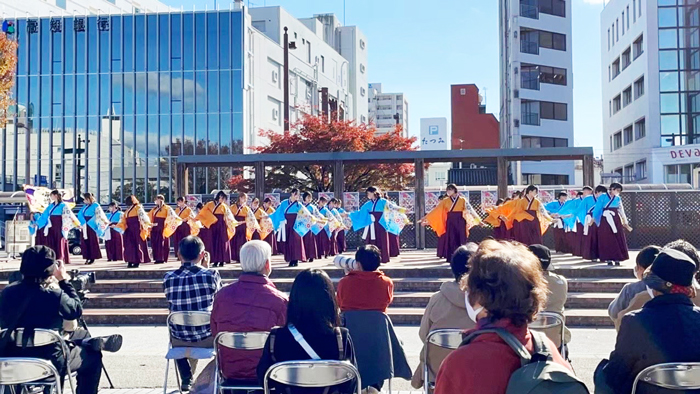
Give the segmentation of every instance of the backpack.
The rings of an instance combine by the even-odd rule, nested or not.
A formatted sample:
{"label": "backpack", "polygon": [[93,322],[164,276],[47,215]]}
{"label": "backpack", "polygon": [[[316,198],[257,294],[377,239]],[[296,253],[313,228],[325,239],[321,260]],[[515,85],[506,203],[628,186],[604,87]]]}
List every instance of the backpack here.
{"label": "backpack", "polygon": [[521,361],[521,367],[512,373],[507,386],[506,394],[590,394],[585,384],[575,376],[571,370],[553,361],[552,355],[546,345],[544,334],[535,331],[531,331],[535,352],[531,355],[524,345],[514,336],[503,328],[491,328],[474,332],[466,336],[460,346],[465,346],[478,336],[485,333],[496,333],[507,344],[512,348]]}

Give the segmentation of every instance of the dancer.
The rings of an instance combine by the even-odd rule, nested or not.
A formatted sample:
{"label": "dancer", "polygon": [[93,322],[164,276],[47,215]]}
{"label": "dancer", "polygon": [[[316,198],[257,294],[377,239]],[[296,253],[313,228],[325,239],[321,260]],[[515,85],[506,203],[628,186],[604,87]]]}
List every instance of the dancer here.
{"label": "dancer", "polygon": [[[563,223],[565,234],[566,250],[574,256],[580,256],[581,252],[581,235],[583,231],[583,227],[579,228],[577,213],[584,196],[584,191],[579,191],[576,197],[567,201],[558,212],[559,217]],[[591,188],[587,186],[583,188],[592,192]]]}
{"label": "dancer", "polygon": [[51,203],[45,209],[36,221],[37,231],[38,236],[34,242],[38,245],[44,245],[50,247],[56,253],[56,260],[60,260],[66,264],[70,264],[69,252],[67,239],[71,230],[79,226],[79,221],[68,206],[63,200],[59,190],[53,190],[50,194]]}
{"label": "dancer", "polygon": [[156,264],[162,264],[168,261],[170,253],[170,237],[176,232],[178,227],[184,222],[171,207],[165,204],[165,196],[158,194],[154,201],[156,205],[149,213],[149,217],[153,225],[150,235],[153,258]]}
{"label": "dancer", "polygon": [[493,230],[493,238],[497,240],[508,240],[508,231],[506,223],[502,218],[508,216],[508,214],[504,213],[504,204],[512,200],[509,198],[503,199],[499,198],[493,207],[486,209],[487,217],[482,221],[492,226]]}
{"label": "dancer", "polygon": [[316,206],[312,202],[313,198],[312,194],[308,192],[304,192],[301,196],[303,205],[311,214],[318,221],[315,226],[312,226],[311,230],[303,238],[304,248],[306,256],[308,262],[313,262],[315,258],[320,258],[316,244],[316,234],[321,232],[324,222]]}
{"label": "dancer", "polygon": [[310,221],[310,214],[299,201],[299,189],[293,188],[290,193],[290,197],[280,203],[275,212],[270,215],[273,225],[274,230],[278,232],[277,237],[278,246],[283,254],[290,267],[297,267],[299,261],[305,261],[307,257],[305,252],[304,243],[302,238],[310,229],[305,226],[299,226],[299,231],[296,231],[297,227],[296,224],[301,212],[302,216],[306,218],[301,221]]}
{"label": "dancer", "polygon": [[231,205],[231,211],[238,223],[235,234],[231,239],[230,243],[231,255],[231,262],[240,262],[240,248],[249,240],[248,235],[248,217],[253,214],[247,204],[248,197],[246,193],[238,193],[237,202]]}
{"label": "dancer", "polygon": [[372,186],[367,189],[366,193],[369,200],[357,211],[348,214],[352,222],[354,232],[364,228],[363,237],[366,243],[374,245],[380,249],[382,257],[382,263],[388,263],[390,260],[388,231],[391,227],[395,231],[399,224],[390,219],[396,212],[405,213],[405,209],[381,197],[381,194],[378,188]]}
{"label": "dancer", "polygon": [[325,223],[320,232],[315,235],[317,250],[319,258],[335,256],[337,253],[337,243],[334,244],[333,236],[336,231],[341,225],[328,206],[328,200],[324,197],[320,197],[318,201],[318,211]]}
{"label": "dancer", "polygon": [[179,242],[186,237],[192,235],[197,236],[199,232],[199,225],[195,219],[195,215],[191,208],[187,206],[185,198],[181,196],[176,199],[177,206],[175,212],[182,221],[175,232],[172,237],[173,241],[173,247],[176,258],[179,258]]}
{"label": "dancer", "polygon": [[123,236],[121,230],[116,226],[121,220],[123,213],[119,205],[116,201],[112,201],[108,207],[109,213],[107,216],[110,223],[109,235],[109,239],[105,238],[105,247],[108,261],[122,261],[123,259],[124,248],[123,243]]}
{"label": "dancer", "polygon": [[598,256],[601,261],[606,261],[611,267],[613,264],[619,266],[621,261],[629,259],[628,247],[623,229],[623,227],[631,232],[632,228],[629,225],[620,196],[623,189],[621,183],[612,183],[607,193],[602,194],[598,199],[592,213],[592,215],[598,228],[597,232],[598,242]]}
{"label": "dancer", "polygon": [[567,253],[569,252],[566,239],[563,220],[558,213],[564,206],[568,198],[568,194],[565,192],[559,192],[557,195],[557,199],[545,205],[546,210],[554,219],[552,226],[552,230],[554,234],[555,250],[560,253]]}
{"label": "dancer", "polygon": [[81,253],[86,265],[92,265],[96,259],[102,259],[99,239],[104,239],[109,237],[109,221],[92,193],[87,192],[83,194],[84,204],[77,216],[81,226]]}
{"label": "dancer", "polygon": [[[260,229],[257,233],[259,238],[260,238],[266,242],[271,246],[273,255],[277,254],[278,252],[277,244],[272,221],[269,216],[275,212],[275,210],[272,206],[272,200],[269,198],[264,198],[262,206],[255,211],[255,216],[259,223]],[[254,204],[256,199],[259,201],[256,197]]]}
{"label": "dancer", "polygon": [[335,198],[331,200],[334,210],[338,215],[340,220],[343,225],[343,228],[337,230],[336,236],[337,246],[337,253],[340,254],[344,253],[347,249],[346,237],[346,233],[350,230],[352,226],[346,212],[342,207],[342,203],[340,199]]}
{"label": "dancer", "polygon": [[598,251],[598,237],[597,232],[598,228],[593,215],[593,211],[595,208],[599,197],[607,192],[607,188],[602,185],[598,185],[595,189],[593,195],[589,195],[583,199],[579,207],[578,217],[583,225],[581,251],[581,257],[592,262],[597,262],[599,258]]}
{"label": "dancer", "polygon": [[132,194],[125,201],[128,208],[124,215],[122,215],[121,220],[117,226],[123,231],[124,255],[124,261],[128,263],[127,268],[138,268],[140,264],[151,262],[146,241],[148,237],[152,224],[150,217],[145,211],[136,197]]}
{"label": "dancer", "polygon": [[518,200],[513,206],[513,210],[509,216],[509,219],[513,220],[513,235],[516,241],[520,242],[526,245],[542,244],[542,236],[546,231],[549,225],[553,220],[545,210],[543,206],[537,197],[539,190],[535,185],[529,185],[525,190],[524,197]]}
{"label": "dancer", "polygon": [[[205,248],[210,254],[213,267],[223,267],[225,263],[230,263],[231,256],[230,245],[230,240],[235,234],[238,223],[234,217],[227,203],[228,197],[225,192],[219,191],[216,196],[214,201],[207,202],[197,215],[196,219],[200,221],[206,229],[206,238],[202,238],[205,244]],[[200,232],[204,232],[203,228]]]}
{"label": "dancer", "polygon": [[438,257],[446,258],[450,258],[459,247],[467,243],[469,232],[472,227],[480,223],[481,219],[466,198],[460,194],[455,184],[449,184],[446,188],[446,192],[447,198],[444,199],[420,221],[425,226],[430,225],[439,237],[443,235],[442,250],[438,250]]}

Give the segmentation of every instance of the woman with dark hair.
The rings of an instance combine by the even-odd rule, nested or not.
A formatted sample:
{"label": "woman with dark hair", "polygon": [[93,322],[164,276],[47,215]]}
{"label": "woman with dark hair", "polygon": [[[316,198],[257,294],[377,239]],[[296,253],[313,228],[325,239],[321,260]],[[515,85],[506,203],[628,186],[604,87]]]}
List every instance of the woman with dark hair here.
{"label": "woman with dark hair", "polygon": [[126,198],[126,205],[129,206],[117,227],[121,228],[123,232],[124,252],[124,261],[128,263],[128,268],[138,268],[141,263],[147,263],[151,261],[149,256],[148,247],[146,241],[148,237],[152,223],[148,215],[145,211],[136,197],[132,195]]}
{"label": "woman with dark hair", "polygon": [[197,215],[196,219],[200,221],[206,229],[201,231],[206,235],[202,239],[205,245],[205,249],[210,253],[213,267],[223,267],[225,263],[230,263],[231,256],[230,245],[230,241],[236,231],[237,222],[228,205],[228,197],[225,192],[219,191],[216,196],[214,201],[207,202]]}
{"label": "woman with dark hair", "polygon": [[230,206],[231,211],[238,224],[236,228],[236,232],[230,241],[231,257],[231,262],[240,262],[240,250],[247,241],[251,239],[248,234],[252,235],[253,228],[248,228],[248,223],[253,216],[252,211],[248,205],[248,197],[246,193],[239,193],[236,202]]}
{"label": "woman with dark hair", "polygon": [[388,233],[400,233],[402,226],[392,219],[397,215],[405,213],[405,208],[400,207],[384,198],[378,188],[372,186],[367,189],[366,193],[369,200],[357,211],[349,213],[349,216],[352,221],[354,231],[364,230],[362,237],[365,239],[366,244],[371,244],[376,246],[380,249],[382,256],[382,263],[388,263],[390,260],[390,245]]}
{"label": "woman with dark hair", "polygon": [[[271,247],[273,256],[278,253],[276,238],[274,233],[272,221],[269,216],[275,212],[275,210],[272,206],[272,200],[269,198],[265,198],[261,207],[259,207],[253,212],[258,222],[260,228],[256,233],[258,237],[253,239],[261,239],[268,243]],[[257,198],[253,200],[254,207],[256,200],[259,202]]]}
{"label": "woman with dark hair", "polygon": [[[320,258],[316,243],[316,232],[320,233],[322,226],[316,225],[311,228],[311,230],[302,238],[307,261],[312,262],[315,258]],[[301,197],[302,205],[309,211],[314,218],[320,219],[321,217],[315,204],[312,203],[313,197],[310,192],[302,192]]]}
{"label": "woman with dark hair", "polygon": [[593,216],[593,212],[597,204],[599,198],[608,191],[606,187],[602,185],[598,185],[592,194],[585,197],[579,205],[577,215],[579,221],[582,225],[580,255],[585,259],[593,262],[597,262],[599,258],[598,237],[598,227]]}
{"label": "woman with dark hair", "polygon": [[346,236],[346,232],[351,228],[351,224],[347,223],[348,218],[342,216],[346,215],[346,211],[342,207],[342,203],[340,199],[334,198],[332,201],[333,210],[337,215],[343,226],[342,228],[338,229],[335,237],[337,244],[337,254],[343,254],[347,249]]}
{"label": "woman with dark hair", "polygon": [[[435,394],[460,394],[505,393],[512,373],[521,367],[521,359],[511,347],[496,333],[475,334],[480,330],[502,329],[519,342],[531,353],[535,351],[533,334],[527,326],[543,308],[547,299],[547,285],[543,277],[539,260],[523,245],[505,241],[485,240],[469,261],[469,275],[462,278],[462,287],[465,292],[467,314],[476,324],[476,328],[465,333],[466,343],[450,354],[441,364],[436,381]],[[551,354],[553,361],[566,368],[571,369],[551,340],[541,334],[540,338]]]}
{"label": "woman with dark hair", "polygon": [[175,209],[175,214],[183,221],[177,228],[172,236],[173,240],[174,256],[179,257],[179,242],[186,237],[192,235],[198,235],[199,231],[199,228],[196,221],[194,212],[187,206],[185,198],[181,196],[176,199],[177,206]]}
{"label": "woman with dark hair", "polygon": [[37,245],[44,245],[54,250],[57,260],[60,260],[67,264],[70,264],[70,255],[67,240],[70,232],[73,228],[78,227],[80,223],[67,204],[63,200],[59,190],[53,190],[50,194],[51,203],[45,209],[36,222],[37,227],[37,231],[43,234],[35,239]]}
{"label": "woman with dark hair", "polygon": [[[356,366],[353,344],[348,329],[340,327],[339,310],[332,281],[323,270],[309,269],[299,273],[295,279],[290,293],[287,311],[287,322],[285,326],[272,329],[264,348],[257,370],[258,379],[262,385],[267,369],[277,362],[315,359],[348,361]],[[276,392],[313,394],[326,392],[342,394],[349,394],[354,392],[357,382],[352,381],[332,388],[328,391],[321,389],[298,388],[275,384]]]}
{"label": "woman with dark hair", "polygon": [[607,261],[609,266],[614,264],[619,266],[621,261],[629,260],[629,256],[627,243],[623,228],[631,232],[632,228],[629,225],[620,196],[623,189],[621,183],[612,183],[607,193],[601,195],[597,202],[592,214],[598,228],[597,234],[598,238],[598,256],[601,261]]}
{"label": "woman with dark hair", "polygon": [[310,226],[295,226],[300,219],[300,214],[309,221],[311,215],[305,207],[299,202],[300,194],[298,189],[295,188],[290,191],[290,197],[286,200],[282,201],[275,211],[269,216],[273,223],[273,227],[277,234],[278,249],[284,256],[290,267],[298,266],[298,261],[305,261],[307,257],[302,236],[307,234],[310,230]]}
{"label": "woman with dark hair", "polygon": [[109,213],[107,216],[110,223],[109,228],[110,226],[109,232],[110,234],[109,239],[105,239],[105,247],[108,261],[119,261],[123,260],[124,247],[123,242],[123,236],[116,226],[121,220],[123,213],[119,205],[116,201],[112,201],[108,207]]}
{"label": "woman with dark hair", "polygon": [[470,228],[481,222],[481,218],[476,212],[466,198],[460,194],[455,184],[448,184],[446,190],[447,198],[443,199],[435,208],[424,217],[421,221],[424,226],[430,225],[439,237],[444,237],[442,244],[442,250],[438,250],[438,257],[446,258],[450,258],[458,247],[465,244],[468,238]]}
{"label": "woman with dark hair", "polygon": [[529,185],[525,190],[524,197],[516,202],[513,206],[513,209],[508,218],[513,221],[513,239],[526,245],[538,244],[542,244],[542,237],[552,220],[537,197],[539,189],[533,185]]}
{"label": "woman with dark hair", "polygon": [[[109,222],[100,206],[95,200],[94,194],[86,191],[83,195],[84,205],[79,212],[77,216],[82,229],[81,244],[81,253],[86,265],[93,264],[96,259],[102,259],[102,254],[100,248],[99,238],[104,238],[109,226]],[[97,230],[100,234],[98,235]]]}
{"label": "woman with dark hair", "polygon": [[149,216],[153,225],[150,236],[151,240],[151,247],[155,264],[163,264],[169,259],[170,251],[170,238],[177,230],[183,221],[175,211],[169,206],[165,204],[165,199],[164,195],[160,194],[155,197],[155,207],[149,212]]}

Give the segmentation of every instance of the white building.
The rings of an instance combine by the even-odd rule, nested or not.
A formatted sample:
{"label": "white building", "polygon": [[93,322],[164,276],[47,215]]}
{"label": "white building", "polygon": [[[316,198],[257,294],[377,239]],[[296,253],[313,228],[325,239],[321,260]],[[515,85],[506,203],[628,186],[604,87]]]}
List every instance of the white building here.
{"label": "white building", "polygon": [[8,17],[23,16],[27,15],[40,17],[44,16],[68,14],[88,15],[156,12],[169,10],[172,8],[157,0],[41,0],[0,0],[0,13]]}
{"label": "white building", "polygon": [[696,71],[686,71],[700,68],[700,33],[697,28],[687,29],[682,27],[698,25],[699,10],[697,4],[677,8],[675,1],[611,0],[601,14],[601,56],[605,172],[621,174],[624,183],[691,183],[697,185],[700,162],[700,147],[698,118],[700,114],[697,99],[700,88]]}
{"label": "white building", "polygon": [[384,134],[394,129],[397,123],[403,126],[404,136],[408,136],[409,129],[408,120],[408,101],[403,93],[386,93],[382,92],[382,83],[371,83],[368,85],[369,91],[369,121],[374,123],[377,128],[377,135]]}
{"label": "white building", "polygon": [[[565,147],[574,145],[573,114],[572,29],[571,1],[559,0],[500,0],[500,38],[501,102],[500,111],[501,147],[509,148]],[[519,184],[569,184],[574,182],[574,161],[556,162],[523,162],[515,165],[513,172]]]}
{"label": "white building", "polygon": [[[447,118],[442,117],[438,118],[420,118],[420,146],[421,150],[448,150],[451,140],[451,135],[450,130],[447,125]],[[448,179],[448,173],[453,163],[445,162],[447,163],[431,163],[425,173],[424,179],[425,187],[439,187],[444,189]]]}

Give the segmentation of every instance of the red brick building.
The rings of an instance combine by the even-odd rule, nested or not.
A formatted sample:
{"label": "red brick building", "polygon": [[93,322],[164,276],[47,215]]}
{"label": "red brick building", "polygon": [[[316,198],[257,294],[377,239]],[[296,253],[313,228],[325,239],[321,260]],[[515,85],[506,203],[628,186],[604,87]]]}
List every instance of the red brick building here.
{"label": "red brick building", "polygon": [[482,105],[482,99],[479,94],[479,90],[477,86],[473,84],[451,85],[451,106],[452,128],[451,147],[453,150],[466,149],[477,149],[500,148],[500,141],[499,122],[493,114],[487,114],[485,111],[485,105]]}

